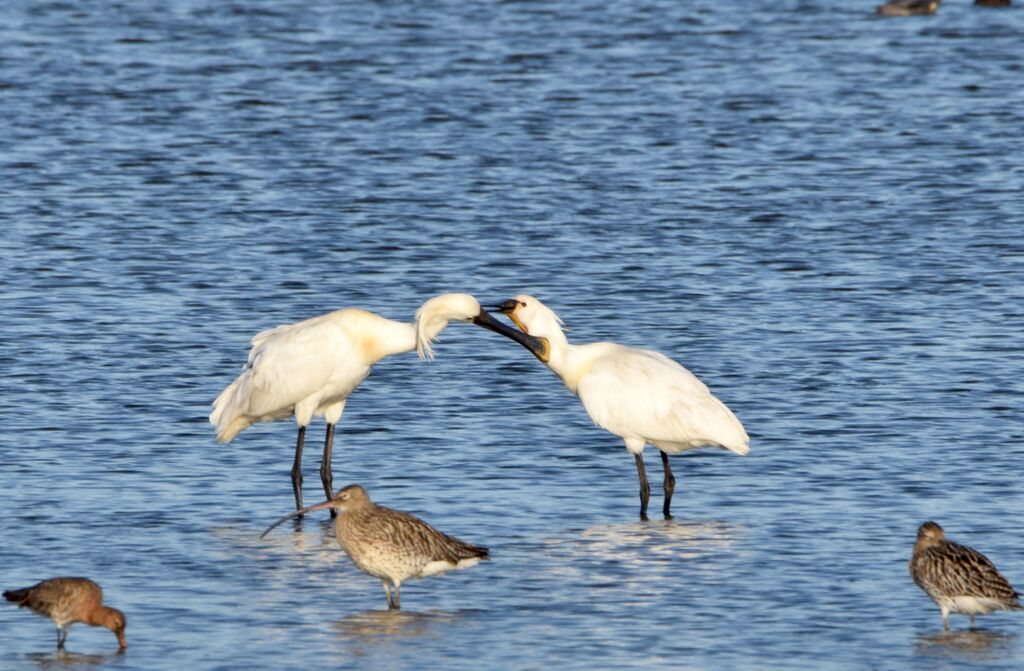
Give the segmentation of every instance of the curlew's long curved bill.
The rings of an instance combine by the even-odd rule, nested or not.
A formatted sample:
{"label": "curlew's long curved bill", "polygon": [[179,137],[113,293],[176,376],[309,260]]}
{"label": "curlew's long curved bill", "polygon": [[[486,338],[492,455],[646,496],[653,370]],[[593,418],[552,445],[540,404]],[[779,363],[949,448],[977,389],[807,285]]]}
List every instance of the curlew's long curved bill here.
{"label": "curlew's long curved bill", "polygon": [[335,500],[328,500],[328,501],[301,509],[288,514],[278,519],[263,532],[258,538],[262,539],[272,530],[286,521],[290,519],[306,513],[322,510],[335,507]]}
{"label": "curlew's long curved bill", "polygon": [[542,362],[547,362],[550,356],[550,342],[545,338],[540,338],[510,327],[496,319],[482,308],[479,314],[473,319],[473,323],[498,333],[520,344]]}

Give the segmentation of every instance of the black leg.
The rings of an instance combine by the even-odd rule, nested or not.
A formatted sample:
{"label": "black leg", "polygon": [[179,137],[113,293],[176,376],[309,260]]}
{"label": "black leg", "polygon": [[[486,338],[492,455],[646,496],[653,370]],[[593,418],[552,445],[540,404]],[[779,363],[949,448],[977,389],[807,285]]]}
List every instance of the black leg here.
{"label": "black leg", "polygon": [[672,496],[675,484],[675,479],[672,473],[669,462],[668,454],[664,451],[660,451],[664,470],[664,496],[663,513],[666,520],[672,519],[670,508]]}
{"label": "black leg", "polygon": [[640,515],[640,519],[644,521],[648,520],[647,511],[648,503],[650,496],[650,489],[645,470],[643,459],[641,454],[636,454],[635,457],[638,474],[640,482],[640,498],[641,502]]}
{"label": "black leg", "polygon": [[303,479],[301,469],[302,454],[304,442],[305,426],[299,426],[296,443],[294,460],[291,474],[296,505],[296,509],[300,511],[303,507],[302,494],[302,485]]}
{"label": "black leg", "polygon": [[[335,425],[328,423],[327,428],[320,474],[325,493],[328,500],[333,499],[333,493],[332,484],[333,480],[331,462],[332,464],[332,454]],[[337,511],[332,508],[330,514],[332,518],[337,516]]]}
{"label": "black leg", "polygon": [[63,650],[65,645],[66,637],[66,631],[58,627],[57,632],[57,650]]}

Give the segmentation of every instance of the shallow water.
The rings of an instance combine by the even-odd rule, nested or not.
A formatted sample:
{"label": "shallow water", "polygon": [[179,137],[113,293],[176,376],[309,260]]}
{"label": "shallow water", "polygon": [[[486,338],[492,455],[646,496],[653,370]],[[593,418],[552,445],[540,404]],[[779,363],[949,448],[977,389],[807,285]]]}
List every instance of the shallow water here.
{"label": "shallow water", "polygon": [[[0,339],[2,587],[20,587],[53,575],[91,575],[129,618],[127,654],[103,630],[75,627],[65,656],[56,656],[50,623],[0,607],[0,667],[147,669],[418,668],[927,669],[1020,668],[1021,614],[995,614],[943,636],[938,609],[911,583],[905,567],[918,523],[936,518],[954,538],[985,551],[1017,586],[1024,582],[1020,486],[1024,259],[1022,9],[984,10],[951,0],[933,17],[879,20],[871,2],[380,3],[143,1],[105,6],[69,1],[6,3],[0,11],[0,255]],[[575,342],[609,339],[665,351],[699,375],[741,417],[753,440],[747,458],[711,450],[676,457],[675,520],[638,523],[636,471],[620,440],[593,426],[576,400],[524,350],[480,328],[450,325],[428,366],[411,354],[384,360],[351,399],[338,429],[334,483],[360,482],[379,503],[416,513],[445,531],[492,548],[491,563],[405,586],[402,613],[386,613],[380,582],[356,571],[338,550],[325,515],[257,537],[266,525],[291,509],[292,423],[259,425],[222,447],[206,419],[210,403],[244,363],[250,336],[265,328],[352,304],[409,320],[422,300],[442,291],[470,291],[488,305],[525,290],[560,312]],[[306,499],[318,501],[318,422],[307,435]],[[660,463],[648,449],[653,511],[660,510]]]}

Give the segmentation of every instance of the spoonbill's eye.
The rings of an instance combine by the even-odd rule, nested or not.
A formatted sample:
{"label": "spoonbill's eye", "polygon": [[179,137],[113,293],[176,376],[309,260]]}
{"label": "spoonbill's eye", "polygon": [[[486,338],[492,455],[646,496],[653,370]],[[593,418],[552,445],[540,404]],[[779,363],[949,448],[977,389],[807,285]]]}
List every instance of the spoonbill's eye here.
{"label": "spoonbill's eye", "polygon": [[524,308],[528,306],[527,305],[525,302],[520,302],[520,306]]}

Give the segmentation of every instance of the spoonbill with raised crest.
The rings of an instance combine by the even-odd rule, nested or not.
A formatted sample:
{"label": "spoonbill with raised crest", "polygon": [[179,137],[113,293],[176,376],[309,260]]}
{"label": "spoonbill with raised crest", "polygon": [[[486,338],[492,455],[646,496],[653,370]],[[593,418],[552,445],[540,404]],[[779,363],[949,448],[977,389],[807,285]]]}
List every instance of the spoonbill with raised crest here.
{"label": "spoonbill with raised crest", "polygon": [[414,324],[394,321],[365,310],[354,308],[342,309],[292,324],[283,325],[259,333],[251,340],[252,348],[242,373],[214,401],[210,422],[216,426],[217,441],[228,442],[254,423],[294,416],[298,428],[293,465],[291,472],[296,509],[303,509],[301,461],[306,428],[314,416],[324,416],[327,426],[320,476],[327,499],[333,497],[331,464],[334,432],[349,396],[370,373],[373,365],[386,356],[416,350],[422,358],[432,358],[431,341],[453,320],[472,322],[520,341],[523,334],[493,318],[469,294],[451,293],[431,298],[418,309]]}

